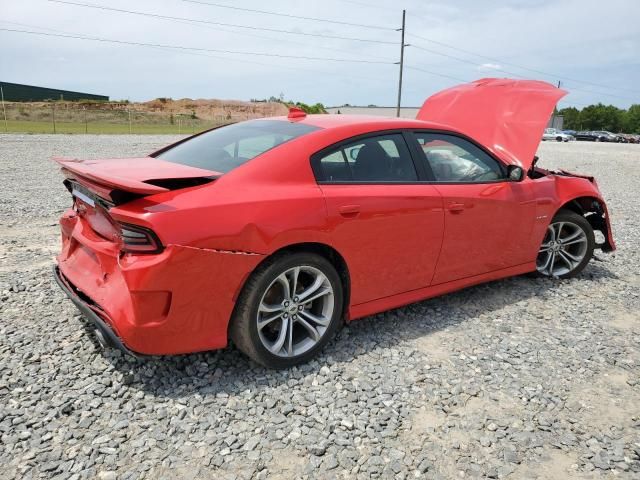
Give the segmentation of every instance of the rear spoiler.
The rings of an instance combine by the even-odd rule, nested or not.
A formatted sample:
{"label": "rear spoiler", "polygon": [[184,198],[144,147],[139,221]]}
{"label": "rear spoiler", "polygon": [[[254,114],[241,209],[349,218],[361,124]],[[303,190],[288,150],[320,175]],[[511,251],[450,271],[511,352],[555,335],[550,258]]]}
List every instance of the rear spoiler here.
{"label": "rear spoiler", "polygon": [[90,167],[94,162],[87,160],[81,160],[64,157],[55,157],[51,159],[60,165],[64,174],[79,179],[84,179],[88,180],[96,186],[100,186],[107,190],[120,190],[142,195],[149,195],[169,191],[169,189],[161,186],[154,185],[137,180],[118,176],[102,171],[98,175]]}

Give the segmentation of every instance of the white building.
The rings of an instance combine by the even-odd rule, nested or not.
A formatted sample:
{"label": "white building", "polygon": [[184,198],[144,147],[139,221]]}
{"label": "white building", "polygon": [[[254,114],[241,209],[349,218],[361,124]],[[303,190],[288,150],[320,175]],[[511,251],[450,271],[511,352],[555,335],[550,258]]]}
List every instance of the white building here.
{"label": "white building", "polygon": [[[371,107],[361,106],[343,106],[341,107],[330,107],[326,108],[327,112],[331,114],[367,115],[390,117],[396,117],[396,107],[381,107],[375,106]],[[401,107],[400,112],[400,116],[404,118],[410,118],[414,119],[419,111],[420,107]]]}

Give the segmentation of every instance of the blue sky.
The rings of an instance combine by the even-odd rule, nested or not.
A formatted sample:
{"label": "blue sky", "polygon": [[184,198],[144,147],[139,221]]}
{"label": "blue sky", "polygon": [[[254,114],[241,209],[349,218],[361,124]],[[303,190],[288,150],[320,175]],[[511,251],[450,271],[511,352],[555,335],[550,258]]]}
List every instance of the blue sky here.
{"label": "blue sky", "polygon": [[[191,22],[167,20],[41,0],[3,1],[0,28],[86,36],[134,42],[285,55],[342,59],[349,61],[312,60],[136,46],[0,31],[0,80],[110,95],[112,99],[148,100],[156,97],[241,99],[262,98],[283,94],[285,98],[328,105],[394,105],[397,96],[399,35],[402,8],[407,8],[407,28],[404,81],[403,106],[418,106],[432,93],[461,82],[489,76],[534,78],[562,84],[570,93],[560,104],[581,106],[598,102],[624,107],[640,102],[640,4],[635,0],[506,0],[502,1],[440,0],[336,0],[310,1],[274,0],[267,2],[252,0],[160,0],[68,0],[74,2],[198,20],[319,35],[359,38],[373,42],[300,35]],[[229,9],[202,3],[213,3],[379,27],[369,28]]]}

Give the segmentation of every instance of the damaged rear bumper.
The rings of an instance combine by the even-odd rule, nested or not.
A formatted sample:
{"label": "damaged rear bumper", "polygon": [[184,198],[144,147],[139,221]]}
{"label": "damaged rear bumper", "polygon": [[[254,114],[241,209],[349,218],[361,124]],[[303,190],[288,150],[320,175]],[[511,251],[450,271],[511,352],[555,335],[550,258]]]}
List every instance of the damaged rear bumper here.
{"label": "damaged rear bumper", "polygon": [[60,271],[59,267],[56,265],[53,269],[55,279],[60,288],[64,291],[85,318],[92,322],[95,328],[101,344],[105,346],[117,349],[126,354],[138,358],[143,356],[127,348],[120,338],[100,316],[96,311],[97,307],[93,306],[81,298],[76,288],[71,284],[67,280]]}
{"label": "damaged rear bumper", "polygon": [[106,342],[124,351],[145,355],[169,355],[211,350],[226,347],[228,338],[228,324],[232,314],[236,298],[246,279],[264,257],[259,254],[167,244],[161,252],[152,254],[122,254],[118,245],[96,235],[84,221],[70,215],[62,218],[62,252],[57,256],[56,280],[78,307],[94,324]]}

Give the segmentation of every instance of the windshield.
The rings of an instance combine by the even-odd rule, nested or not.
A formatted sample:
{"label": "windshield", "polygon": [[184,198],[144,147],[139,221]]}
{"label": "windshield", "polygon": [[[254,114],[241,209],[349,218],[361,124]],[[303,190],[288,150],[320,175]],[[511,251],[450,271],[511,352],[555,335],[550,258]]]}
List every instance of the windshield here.
{"label": "windshield", "polygon": [[289,140],[319,129],[310,125],[279,120],[257,120],[234,124],[218,128],[194,137],[176,145],[156,155],[156,157],[166,161],[223,173],[228,172],[257,156]]}

